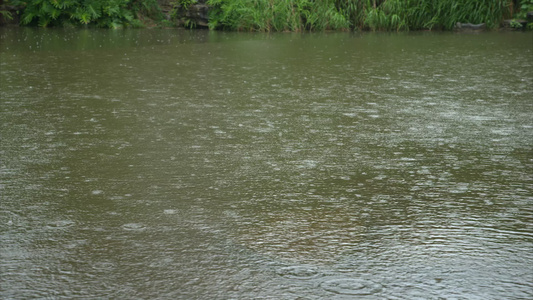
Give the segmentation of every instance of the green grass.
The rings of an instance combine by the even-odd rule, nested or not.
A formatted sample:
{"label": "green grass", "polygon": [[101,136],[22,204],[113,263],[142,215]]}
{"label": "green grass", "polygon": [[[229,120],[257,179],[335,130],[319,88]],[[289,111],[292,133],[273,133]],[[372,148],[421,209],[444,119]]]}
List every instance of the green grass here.
{"label": "green grass", "polygon": [[215,29],[225,29],[241,31],[261,31],[265,32],[276,31],[291,31],[295,32],[307,30],[324,30],[328,29],[337,30],[350,28],[350,23],[342,13],[336,8],[334,1],[322,0],[324,1],[298,0],[211,0],[207,3],[211,5],[210,18],[210,28]]}
{"label": "green grass", "polygon": [[485,22],[488,28],[493,28],[498,26],[505,15],[509,14],[512,5],[512,0],[359,0],[219,0],[210,0],[209,4],[213,7],[210,17],[211,21],[211,28],[258,31],[289,31],[341,29],[393,30],[398,31],[403,30],[442,29],[449,30],[453,28],[457,22],[478,24]]}

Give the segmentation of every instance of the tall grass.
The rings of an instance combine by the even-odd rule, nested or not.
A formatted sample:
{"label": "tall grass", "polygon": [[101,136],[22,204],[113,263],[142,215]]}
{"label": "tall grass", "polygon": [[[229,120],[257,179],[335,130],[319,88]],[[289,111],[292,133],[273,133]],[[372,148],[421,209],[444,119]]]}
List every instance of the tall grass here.
{"label": "tall grass", "polygon": [[269,31],[290,31],[340,29],[354,28],[376,30],[389,30],[452,29],[457,22],[466,23],[485,23],[490,28],[498,26],[503,17],[510,14],[513,0],[314,0],[211,0],[207,2],[212,6],[210,18],[211,22],[211,28],[220,28],[234,30]]}
{"label": "tall grass", "polygon": [[511,1],[505,0],[467,0],[459,1],[446,0],[442,1],[435,1],[433,11],[438,18],[437,23],[445,29],[451,29],[457,22],[478,24],[479,23],[486,23],[489,28],[495,27],[499,25],[503,18],[509,11]]}
{"label": "tall grass", "polygon": [[337,29],[349,29],[350,23],[342,13],[336,8],[334,0],[318,0],[314,1],[310,0],[211,0],[207,2],[211,6],[210,17],[210,28],[220,28],[234,30],[261,31],[293,31],[314,30]]}

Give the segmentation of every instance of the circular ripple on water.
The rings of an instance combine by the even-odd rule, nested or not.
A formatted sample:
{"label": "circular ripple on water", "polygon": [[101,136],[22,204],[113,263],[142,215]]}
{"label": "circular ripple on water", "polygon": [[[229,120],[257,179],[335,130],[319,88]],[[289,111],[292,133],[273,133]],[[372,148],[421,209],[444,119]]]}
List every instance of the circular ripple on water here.
{"label": "circular ripple on water", "polygon": [[62,228],[67,228],[72,226],[75,225],[75,222],[70,220],[60,220],[56,221],[50,222],[47,224],[48,228],[57,228],[55,229]]}
{"label": "circular ripple on water", "polygon": [[146,228],[143,224],[137,223],[130,223],[122,225],[122,227],[124,230],[128,230],[137,231],[144,230]]}
{"label": "circular ripple on water", "polygon": [[309,279],[317,277],[321,275],[321,274],[316,267],[310,266],[300,265],[296,265],[298,266],[290,266],[281,268],[276,272],[280,275],[286,277],[301,279]]}
{"label": "circular ripple on water", "polygon": [[371,281],[367,280],[352,278],[342,278],[338,279],[332,279],[322,282],[321,286],[324,290],[338,294],[347,295],[369,295],[377,293],[382,290],[382,285]]}

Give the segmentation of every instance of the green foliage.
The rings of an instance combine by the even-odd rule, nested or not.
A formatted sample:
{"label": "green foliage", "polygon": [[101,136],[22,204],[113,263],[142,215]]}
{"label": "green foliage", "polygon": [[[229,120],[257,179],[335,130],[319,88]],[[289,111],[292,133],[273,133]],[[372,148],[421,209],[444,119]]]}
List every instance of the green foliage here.
{"label": "green foliage", "polygon": [[533,0],[521,0],[520,3],[519,11],[518,12],[515,16],[516,19],[526,19],[527,12],[533,11]]}
{"label": "green foliage", "polygon": [[393,0],[383,2],[380,6],[366,8],[366,17],[364,23],[373,30],[397,30],[408,29],[409,1]]}
{"label": "green foliage", "polygon": [[38,0],[26,1],[28,2],[16,1],[12,1],[24,5],[23,12],[21,16],[21,25],[37,25],[42,27],[55,26],[90,25],[89,24],[101,27],[113,28],[132,27],[138,27],[143,25],[141,21],[136,17],[140,14],[155,14],[160,13],[159,7],[156,0],[149,0],[147,1],[137,0]]}
{"label": "green foliage", "polygon": [[523,27],[522,24],[514,19],[512,21],[511,19],[510,26],[511,28],[520,29],[524,28]]}
{"label": "green foliage", "polygon": [[188,18],[185,18],[181,17],[190,7],[190,6],[195,4],[199,1],[195,0],[178,0],[171,2],[173,8],[172,9],[170,13],[170,18],[173,20],[177,20],[178,22],[183,24],[183,26],[191,29],[195,28],[197,24],[196,25],[195,21]]}
{"label": "green foliage", "polygon": [[11,12],[10,12],[6,10],[0,10],[0,15],[2,15],[2,17],[6,20],[13,20],[13,16],[12,16]]}
{"label": "green foliage", "polygon": [[[504,15],[509,12],[512,0],[336,0],[209,0],[208,2],[212,7],[210,15],[210,27],[234,30],[269,31],[295,31],[358,28],[376,30],[409,30],[432,29],[436,28],[451,30],[457,22],[478,24],[485,23],[489,28],[498,26]],[[533,0],[522,0],[529,3]]]}
{"label": "green foliage", "polygon": [[497,26],[500,22],[504,14],[508,11],[510,0],[465,0],[461,1],[451,0],[386,0],[382,1],[367,1],[363,7],[365,8],[364,25],[373,30],[395,30],[428,29],[439,28],[451,30],[457,22],[478,24],[481,23],[486,23],[489,28]]}
{"label": "green foliage", "polygon": [[148,17],[155,20],[160,20],[165,19],[157,0],[135,0],[130,2],[128,9],[138,16],[138,19],[141,19],[141,15],[142,16]]}
{"label": "green foliage", "polygon": [[[504,16],[510,16],[515,0],[296,0],[208,0],[209,8],[209,28],[216,29],[251,31],[284,31],[365,29],[376,30],[404,30],[439,29],[452,30],[457,22],[478,24],[485,23],[488,28],[494,28],[500,24]],[[163,16],[157,0],[6,0],[5,2],[21,8],[22,13],[20,17],[22,25],[59,26],[91,25],[112,28],[143,26],[146,17],[162,22]],[[198,0],[174,0],[170,18],[175,19]],[[528,11],[533,10],[533,0],[521,0],[519,10],[514,18],[523,19]],[[183,18],[180,23],[191,28],[195,26],[194,22]],[[10,18],[9,11],[0,11],[4,18]]]}
{"label": "green foliage", "polygon": [[211,6],[209,27],[213,29],[218,28],[236,30],[263,31],[292,31],[315,30],[338,29],[349,29],[350,23],[336,6],[334,0],[318,0],[314,1],[310,0],[209,0],[208,3]]}
{"label": "green foliage", "polygon": [[436,11],[438,14],[440,24],[446,29],[452,29],[457,22],[478,24],[481,23],[486,23],[488,28],[493,28],[499,25],[504,15],[509,9],[510,0],[472,0],[456,1],[448,0],[446,1],[439,1],[439,3],[436,7]]}
{"label": "green foliage", "polygon": [[177,8],[181,8],[185,10],[186,10],[192,5],[197,3],[199,1],[195,0],[177,0],[173,2],[173,4],[174,8],[179,7]]}

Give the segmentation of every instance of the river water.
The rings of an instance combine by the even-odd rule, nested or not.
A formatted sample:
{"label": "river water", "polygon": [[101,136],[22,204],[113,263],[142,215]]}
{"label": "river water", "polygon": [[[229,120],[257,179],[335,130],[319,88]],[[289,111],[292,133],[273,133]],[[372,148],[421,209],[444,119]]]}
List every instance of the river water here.
{"label": "river water", "polygon": [[533,34],[520,32],[457,33],[369,33],[263,34],[173,30],[88,30],[0,28],[0,240],[0,298],[7,299],[455,299],[533,299]]}

